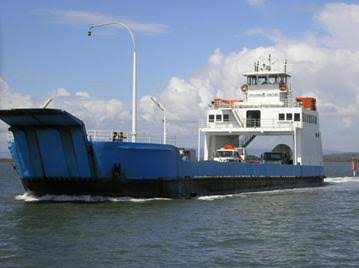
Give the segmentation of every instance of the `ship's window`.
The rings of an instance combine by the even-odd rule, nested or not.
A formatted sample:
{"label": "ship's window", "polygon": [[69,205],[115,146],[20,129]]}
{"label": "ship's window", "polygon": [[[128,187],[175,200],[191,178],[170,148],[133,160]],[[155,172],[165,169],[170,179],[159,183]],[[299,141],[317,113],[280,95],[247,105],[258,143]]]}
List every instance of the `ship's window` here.
{"label": "ship's window", "polygon": [[251,76],[247,77],[247,84],[250,85],[256,85],[257,84],[256,77],[254,76]]}
{"label": "ship's window", "polygon": [[216,117],[216,121],[222,121],[222,115],[221,114],[217,114]]}
{"label": "ship's window", "polygon": [[278,119],[280,120],[284,120],[285,117],[283,113],[280,113]]}
{"label": "ship's window", "polygon": [[260,85],[264,84],[268,84],[267,77],[268,76],[259,76],[258,79],[258,84]]}
{"label": "ship's window", "polygon": [[269,75],[268,83],[271,84],[275,84],[277,80],[277,76],[271,75],[270,77]]}
{"label": "ship's window", "polygon": [[253,81],[252,77],[247,77],[247,83],[248,85],[252,85],[253,84],[252,81],[253,83],[252,79]]}
{"label": "ship's window", "polygon": [[209,122],[214,122],[214,115],[209,115]]}
{"label": "ship's window", "polygon": [[300,113],[295,113],[294,116],[294,121],[300,121]]}
{"label": "ship's window", "polygon": [[223,114],[223,121],[229,121],[229,114]]}
{"label": "ship's window", "polygon": [[292,120],[292,114],[291,113],[287,113],[286,116],[286,120]]}
{"label": "ship's window", "polygon": [[280,81],[278,82],[282,83],[286,83],[287,81],[287,77],[285,76],[280,76]]}

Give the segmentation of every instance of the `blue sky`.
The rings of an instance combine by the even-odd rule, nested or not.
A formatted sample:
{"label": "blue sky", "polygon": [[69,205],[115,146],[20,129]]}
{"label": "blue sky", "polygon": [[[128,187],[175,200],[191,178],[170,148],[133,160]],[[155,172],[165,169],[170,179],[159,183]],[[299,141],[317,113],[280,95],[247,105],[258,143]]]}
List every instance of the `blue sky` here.
{"label": "blue sky", "polygon": [[[56,97],[51,107],[65,109],[84,120],[88,128],[114,129],[114,126],[129,132],[130,121],[132,49],[128,32],[119,28],[96,29],[91,38],[87,36],[87,28],[93,23],[121,20],[129,24],[134,31],[138,50],[138,90],[140,131],[149,131],[161,134],[161,115],[149,100],[149,96],[154,95],[167,107],[168,115],[169,135],[176,135],[195,142],[198,122],[205,113],[208,104],[214,97],[241,98],[239,87],[244,82],[241,74],[252,68],[253,62],[270,54],[281,63],[287,58],[292,72],[295,95],[307,95],[316,97],[320,113],[324,149],[340,151],[359,151],[356,134],[359,130],[359,87],[356,80],[359,69],[359,1],[330,1],[234,0],[128,1],[40,1],[0,0],[1,42],[0,108],[37,107],[50,96]],[[6,149],[5,140],[6,126],[0,123],[0,156]]]}
{"label": "blue sky", "polygon": [[206,63],[213,50],[220,47],[223,52],[235,51],[245,47],[267,46],[271,41],[261,36],[248,34],[249,30],[256,27],[275,28],[290,36],[299,36],[316,29],[316,23],[312,17],[314,12],[321,7],[324,1],[261,1],[252,5],[245,1],[88,1],[13,1],[2,0],[0,4],[1,10],[3,46],[2,72],[8,83],[17,90],[40,96],[56,88],[63,87],[69,90],[85,90],[95,96],[113,97],[117,96],[127,101],[130,96],[131,56],[129,37],[125,31],[119,29],[110,33],[109,37],[103,34],[109,30],[102,29],[89,39],[86,34],[87,23],[69,23],[53,15],[50,10],[96,12],[119,18],[123,17],[146,23],[157,23],[166,26],[167,30],[162,33],[135,32],[138,47],[139,95],[149,94],[162,90],[172,75],[185,77]]}

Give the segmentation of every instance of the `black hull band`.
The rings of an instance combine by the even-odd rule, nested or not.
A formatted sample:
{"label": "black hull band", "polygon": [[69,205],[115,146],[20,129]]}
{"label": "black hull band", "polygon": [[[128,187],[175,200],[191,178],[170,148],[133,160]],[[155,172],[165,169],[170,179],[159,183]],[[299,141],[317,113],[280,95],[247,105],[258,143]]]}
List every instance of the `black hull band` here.
{"label": "black hull band", "polygon": [[187,198],[206,195],[215,195],[268,190],[307,187],[323,186],[324,177],[319,176],[317,177],[227,177],[195,178],[165,179],[145,179],[141,180],[129,179],[95,179],[73,178],[23,178],[22,181],[25,190],[35,195],[40,196],[48,194],[55,195],[93,195],[122,197],[126,196],[138,198],[151,198],[155,197],[168,198]]}

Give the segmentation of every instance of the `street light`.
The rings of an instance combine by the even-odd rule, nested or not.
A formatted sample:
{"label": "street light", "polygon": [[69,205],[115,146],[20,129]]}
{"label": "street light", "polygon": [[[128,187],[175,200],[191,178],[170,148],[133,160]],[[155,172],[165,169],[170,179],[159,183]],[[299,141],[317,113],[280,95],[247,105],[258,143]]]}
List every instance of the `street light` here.
{"label": "street light", "polygon": [[166,138],[167,134],[166,125],[167,121],[166,116],[166,111],[162,104],[158,102],[156,98],[154,97],[150,97],[154,104],[162,111],[163,111],[163,144],[166,144]]}
{"label": "street light", "polygon": [[137,83],[136,68],[136,46],[134,36],[129,26],[126,24],[122,22],[118,21],[113,21],[115,22],[111,22],[102,24],[93,25],[89,27],[88,32],[88,36],[92,36],[92,30],[95,28],[103,27],[117,24],[120,25],[126,29],[127,29],[131,37],[133,48],[133,67],[132,86],[132,131],[131,135],[132,139],[132,142],[136,142],[136,138],[137,132],[136,133],[137,125],[137,88],[136,81]]}

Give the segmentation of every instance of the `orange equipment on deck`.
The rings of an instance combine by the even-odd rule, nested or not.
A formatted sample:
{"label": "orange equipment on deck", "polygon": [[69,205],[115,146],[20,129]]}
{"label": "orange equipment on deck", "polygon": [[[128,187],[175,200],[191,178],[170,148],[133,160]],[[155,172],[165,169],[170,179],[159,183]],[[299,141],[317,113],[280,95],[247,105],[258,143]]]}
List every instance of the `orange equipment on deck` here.
{"label": "orange equipment on deck", "polygon": [[233,150],[237,148],[236,147],[230,144],[224,144],[223,148],[228,150],[232,150],[233,148]]}
{"label": "orange equipment on deck", "polygon": [[316,99],[312,97],[297,97],[296,100],[298,102],[303,103],[303,107],[306,109],[314,111],[316,111]]}

